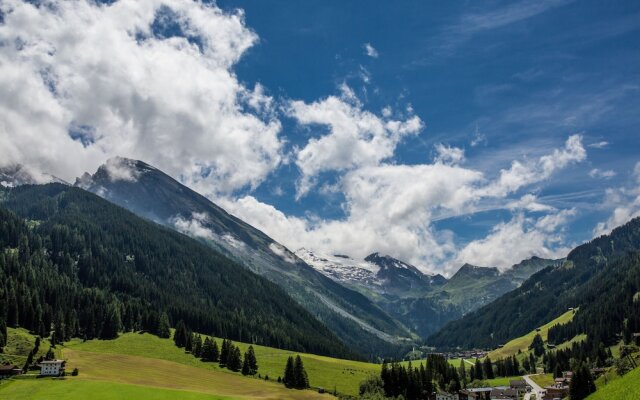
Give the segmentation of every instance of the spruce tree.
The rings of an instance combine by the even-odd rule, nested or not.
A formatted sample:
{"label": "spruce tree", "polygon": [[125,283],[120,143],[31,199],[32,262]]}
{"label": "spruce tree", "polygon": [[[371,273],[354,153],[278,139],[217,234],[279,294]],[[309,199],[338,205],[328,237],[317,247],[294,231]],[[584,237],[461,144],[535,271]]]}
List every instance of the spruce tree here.
{"label": "spruce tree", "polygon": [[163,338],[169,338],[170,336],[170,325],[169,321],[168,316],[164,311],[160,316],[159,320],[158,321],[157,333],[158,337]]}
{"label": "spruce tree", "polygon": [[195,357],[201,357],[203,345],[203,342],[201,337],[199,334],[195,335],[194,333],[193,345],[192,352]]}
{"label": "spruce tree", "polygon": [[242,364],[241,353],[239,348],[232,344],[229,347],[229,353],[227,363],[227,368],[232,371],[237,372],[242,368]]}
{"label": "spruce tree", "polygon": [[254,375],[258,372],[258,367],[253,346],[250,345],[247,351],[244,355],[244,360],[242,370],[243,375]]}
{"label": "spruce tree", "polygon": [[219,361],[220,366],[222,367],[226,366],[229,355],[230,346],[230,342],[225,339],[223,339],[221,346]]}
{"label": "spruce tree", "polygon": [[529,347],[529,350],[533,350],[534,353],[536,357],[539,357],[545,353],[544,342],[540,334],[536,334],[532,342]]}
{"label": "spruce tree", "polygon": [[295,383],[294,374],[294,360],[292,356],[290,356],[287,360],[282,381],[287,388],[293,388]]}
{"label": "spruce tree", "polygon": [[295,359],[294,368],[294,387],[298,389],[305,389],[309,387],[309,383],[307,374],[300,356],[298,354]]}
{"label": "spruce tree", "polygon": [[475,378],[478,380],[483,380],[484,378],[483,371],[483,367],[479,359],[476,359],[475,364]]}
{"label": "spruce tree", "polygon": [[206,337],[203,343],[201,354],[201,359],[204,361],[214,361],[212,353],[213,353],[213,345],[212,340],[207,337]]}
{"label": "spruce tree", "polygon": [[493,379],[495,378],[491,359],[487,356],[484,361],[484,366],[483,364],[484,370],[484,375],[486,379]]}
{"label": "spruce tree", "polygon": [[181,348],[186,346],[187,342],[187,329],[184,323],[184,321],[180,320],[176,325],[174,335],[174,342],[176,346]]}
{"label": "spruce tree", "polygon": [[219,361],[220,357],[220,354],[219,349],[217,343],[213,338],[212,340],[212,344],[211,361],[215,362]]}

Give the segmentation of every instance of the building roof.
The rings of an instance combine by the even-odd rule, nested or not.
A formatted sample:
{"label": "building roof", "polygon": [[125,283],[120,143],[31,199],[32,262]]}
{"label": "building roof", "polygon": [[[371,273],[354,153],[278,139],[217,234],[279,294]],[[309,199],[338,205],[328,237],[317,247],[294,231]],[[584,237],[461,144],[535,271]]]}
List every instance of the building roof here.
{"label": "building roof", "polygon": [[0,365],[0,371],[11,371],[16,369],[20,369],[21,368],[16,365],[8,364],[2,364],[4,365]]}
{"label": "building roof", "polygon": [[492,390],[490,395],[491,399],[517,399],[518,397],[518,392],[514,389],[508,388],[506,389],[496,389]]}
{"label": "building roof", "polygon": [[526,387],[527,385],[526,381],[524,380],[509,380],[510,386],[521,386]]}
{"label": "building roof", "polygon": [[64,360],[47,360],[39,362],[41,363],[39,364],[43,365],[48,365],[61,364],[65,362]]}

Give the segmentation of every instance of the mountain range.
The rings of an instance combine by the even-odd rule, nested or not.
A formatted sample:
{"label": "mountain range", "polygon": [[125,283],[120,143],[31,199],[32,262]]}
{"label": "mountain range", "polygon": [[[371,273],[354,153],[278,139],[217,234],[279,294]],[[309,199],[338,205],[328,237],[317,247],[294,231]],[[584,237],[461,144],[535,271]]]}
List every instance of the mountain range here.
{"label": "mountain range", "polygon": [[[366,357],[401,354],[412,345],[433,334],[448,322],[457,319],[518,287],[530,276],[548,266],[557,266],[563,260],[550,260],[534,257],[524,261],[503,272],[495,268],[464,265],[449,279],[439,274],[425,274],[417,267],[388,255],[373,253],[361,260],[343,254],[323,255],[304,248],[293,252],[264,233],[232,215],[205,197],[188,188],[160,170],[141,161],[117,157],[110,160],[92,174],[86,173],[75,181],[75,186],[91,192],[142,217],[197,239],[243,266],[275,283],[339,337],[349,348]],[[4,169],[3,186],[37,183],[23,168]]]}

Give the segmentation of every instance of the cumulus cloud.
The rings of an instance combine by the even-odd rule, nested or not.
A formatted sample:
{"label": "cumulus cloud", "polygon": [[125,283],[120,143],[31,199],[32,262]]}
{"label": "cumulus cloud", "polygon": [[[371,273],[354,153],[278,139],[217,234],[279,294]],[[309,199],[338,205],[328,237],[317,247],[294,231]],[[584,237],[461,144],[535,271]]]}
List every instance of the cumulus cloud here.
{"label": "cumulus cloud", "polygon": [[247,49],[256,43],[257,35],[245,26],[242,11],[225,12],[213,5],[175,0],[123,0],[107,5],[92,1],[51,1],[41,6],[17,0],[7,0],[0,3],[4,19],[0,31],[0,85],[3,89],[0,94],[0,163],[6,165],[21,162],[69,180],[85,171],[93,170],[108,158],[117,155],[146,160],[204,192],[228,192],[247,186],[257,186],[282,160],[282,141],[279,137],[281,125],[271,112],[272,102],[262,86],[244,87],[231,70]]}
{"label": "cumulus cloud", "polygon": [[377,50],[369,43],[365,43],[364,46],[365,52],[367,56],[374,58],[378,58],[379,56],[379,54]]}
{"label": "cumulus cloud", "polygon": [[464,149],[459,148],[455,147],[451,147],[441,143],[435,145],[436,156],[435,157],[435,161],[439,163],[455,165],[461,163],[464,159]]}
{"label": "cumulus cloud", "polygon": [[605,199],[602,206],[607,209],[612,210],[608,219],[597,224],[593,231],[593,236],[598,236],[610,233],[614,228],[623,224],[636,217],[640,217],[640,162],[637,162],[631,175],[632,181],[628,186],[619,188],[608,188],[605,192]]}
{"label": "cumulus cloud", "polygon": [[522,214],[518,214],[509,221],[496,225],[486,237],[469,243],[457,254],[455,265],[459,265],[463,263],[469,263],[482,266],[490,266],[505,269],[521,260],[535,256],[546,258],[562,258],[570,251],[568,247],[558,246],[562,241],[562,237],[558,234],[554,234],[559,225],[565,223],[568,217],[573,215],[574,211],[566,210],[559,213],[543,217],[537,220],[527,218]]}
{"label": "cumulus cloud", "polygon": [[342,96],[331,96],[309,104],[302,101],[291,101],[286,112],[301,125],[313,127],[318,126],[328,127],[328,133],[311,139],[295,156],[295,162],[302,174],[297,189],[297,198],[303,197],[314,185],[314,179],[319,173],[327,171],[344,171],[366,166],[376,165],[393,155],[397,145],[405,136],[417,134],[423,127],[423,121],[417,116],[410,116],[402,120],[393,119],[389,116],[380,116],[364,109],[352,90],[347,85],[341,85]]}
{"label": "cumulus cloud", "polygon": [[[272,206],[261,202],[249,195],[237,200],[223,199],[223,206],[232,213],[253,224],[290,248],[304,247],[326,253],[339,253],[362,257],[374,251],[384,252],[412,263],[427,271],[450,272],[462,262],[471,262],[472,257],[479,257],[474,263],[505,268],[533,255],[544,257],[563,256],[566,248],[563,244],[563,228],[576,210],[559,210],[541,203],[531,193],[516,200],[506,199],[507,192],[492,190],[502,177],[489,181],[481,171],[435,161],[433,164],[409,165],[396,165],[384,163],[355,168],[344,173],[338,184],[345,198],[344,206],[346,215],[343,219],[325,220],[314,216],[296,217],[286,215]],[[457,246],[452,232],[435,228],[433,222],[444,218],[465,216],[484,209],[486,201],[494,203],[490,207],[509,209],[517,213],[511,221],[499,224],[483,239],[472,242],[461,248]],[[553,168],[547,165],[547,156],[540,157],[530,168],[548,173],[527,179],[528,184],[547,178],[549,174],[569,164],[569,159],[582,158],[564,154],[573,151],[580,153],[574,140],[568,140],[564,148],[550,152],[559,158]],[[536,218],[526,218],[523,212],[538,212],[544,214]]]}

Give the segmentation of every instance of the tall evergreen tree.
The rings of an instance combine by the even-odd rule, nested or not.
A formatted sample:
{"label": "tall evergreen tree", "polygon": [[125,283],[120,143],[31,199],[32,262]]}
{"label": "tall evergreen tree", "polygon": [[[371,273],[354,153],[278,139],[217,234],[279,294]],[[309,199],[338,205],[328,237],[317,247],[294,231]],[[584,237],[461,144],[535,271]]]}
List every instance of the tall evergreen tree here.
{"label": "tall evergreen tree", "polygon": [[242,366],[242,362],[240,349],[236,345],[230,344],[229,348],[229,352],[226,366],[230,370],[236,372],[241,370]]}
{"label": "tall evergreen tree", "polygon": [[176,325],[173,339],[176,346],[181,348],[186,346],[187,344],[187,329],[183,320],[180,320]]}
{"label": "tall evergreen tree", "polygon": [[581,400],[587,397],[596,390],[595,384],[593,378],[589,369],[585,363],[581,363],[579,367],[575,370],[570,385],[570,400]]}
{"label": "tall evergreen tree", "polygon": [[220,366],[226,366],[228,361],[230,350],[231,343],[225,339],[224,338],[221,345],[219,361]]}
{"label": "tall evergreen tree", "polygon": [[540,334],[536,334],[532,342],[529,347],[529,350],[532,350],[536,357],[539,357],[545,353],[544,342]]}
{"label": "tall evergreen tree", "polygon": [[290,357],[288,357],[284,372],[282,381],[287,388],[293,388],[295,384],[294,369],[294,359],[291,355]]}
{"label": "tall evergreen tree", "polygon": [[252,345],[250,345],[247,351],[244,355],[244,358],[242,370],[243,375],[253,375],[257,374],[258,368],[257,360],[255,354],[254,350]]}
{"label": "tall evergreen tree", "polygon": [[295,359],[294,368],[294,387],[298,389],[305,389],[309,387],[309,382],[307,374],[300,356],[298,354]]}
{"label": "tall evergreen tree", "polygon": [[162,312],[160,315],[158,322],[158,326],[156,331],[157,335],[161,338],[169,338],[170,336],[170,325],[168,316],[166,312]]}
{"label": "tall evergreen tree", "polygon": [[484,378],[483,370],[483,366],[479,359],[476,359],[475,364],[475,378],[478,380],[483,380]]}

